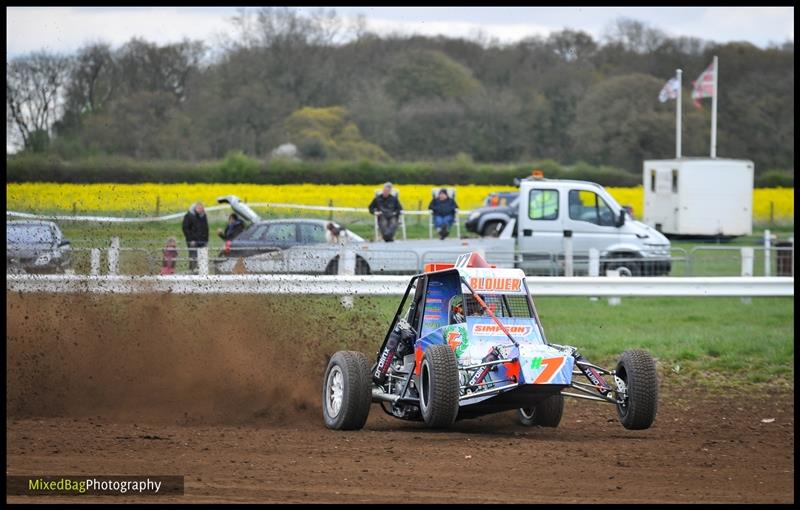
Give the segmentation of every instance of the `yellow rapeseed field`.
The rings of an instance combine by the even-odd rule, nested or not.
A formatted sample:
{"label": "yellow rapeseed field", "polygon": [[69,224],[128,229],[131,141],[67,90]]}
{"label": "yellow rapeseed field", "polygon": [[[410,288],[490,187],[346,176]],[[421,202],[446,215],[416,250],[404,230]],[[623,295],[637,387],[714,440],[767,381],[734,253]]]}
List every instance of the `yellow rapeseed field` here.
{"label": "yellow rapeseed field", "polygon": [[[216,204],[216,197],[233,194],[248,202],[268,202],[326,206],[332,201],[334,206],[366,208],[379,185],[332,185],[310,184],[274,185],[242,184],[68,184],[46,183],[8,183],[7,188],[7,210],[26,212],[76,212],[80,214],[110,213],[149,216],[155,214],[157,205],[159,214],[181,212],[197,201],[202,201],[207,206]],[[783,221],[794,217],[794,188],[770,189],[755,189],[753,197],[754,219],[758,221],[768,221],[770,216],[770,203],[773,204],[774,219]],[[486,195],[494,191],[514,191],[514,186],[458,185],[456,199],[461,209],[470,209],[481,206]],[[396,185],[400,193],[399,197],[405,209],[426,209],[431,197],[432,185],[404,185]],[[630,188],[610,187],[606,188],[620,204],[632,206],[637,217],[643,214],[643,188],[639,186]]]}

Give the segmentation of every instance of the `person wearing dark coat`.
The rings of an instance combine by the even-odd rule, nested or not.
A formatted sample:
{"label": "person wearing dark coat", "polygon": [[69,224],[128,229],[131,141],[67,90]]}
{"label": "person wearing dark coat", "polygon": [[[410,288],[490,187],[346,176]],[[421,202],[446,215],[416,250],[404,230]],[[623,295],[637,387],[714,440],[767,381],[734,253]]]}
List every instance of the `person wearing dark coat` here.
{"label": "person wearing dark coat", "polygon": [[231,213],[228,218],[228,222],[224,230],[218,228],[217,233],[219,237],[226,241],[235,239],[245,228],[244,222],[235,213]]}
{"label": "person wearing dark coat", "polygon": [[394,235],[399,223],[399,216],[402,212],[402,207],[397,197],[392,194],[392,183],[386,182],[381,193],[375,196],[369,206],[369,212],[378,216],[379,228],[385,242],[392,242],[394,239]]}
{"label": "person wearing dark coat", "polygon": [[428,208],[432,211],[435,227],[443,241],[449,234],[449,228],[454,224],[456,212],[458,206],[454,199],[449,197],[446,190],[444,188],[439,191],[437,198],[431,200]]}
{"label": "person wearing dark coat", "polygon": [[190,207],[189,211],[185,215],[183,219],[182,229],[186,240],[189,254],[189,271],[195,271],[197,267],[197,248],[201,248],[207,246],[209,238],[209,230],[208,223],[203,204],[199,202]]}

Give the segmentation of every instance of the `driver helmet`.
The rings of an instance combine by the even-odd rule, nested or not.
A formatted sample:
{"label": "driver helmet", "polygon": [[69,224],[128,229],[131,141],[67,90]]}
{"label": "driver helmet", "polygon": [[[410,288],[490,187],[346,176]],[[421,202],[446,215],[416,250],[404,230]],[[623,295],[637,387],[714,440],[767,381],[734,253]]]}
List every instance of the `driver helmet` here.
{"label": "driver helmet", "polygon": [[454,323],[463,323],[465,320],[463,305],[459,300],[452,305],[452,315]]}

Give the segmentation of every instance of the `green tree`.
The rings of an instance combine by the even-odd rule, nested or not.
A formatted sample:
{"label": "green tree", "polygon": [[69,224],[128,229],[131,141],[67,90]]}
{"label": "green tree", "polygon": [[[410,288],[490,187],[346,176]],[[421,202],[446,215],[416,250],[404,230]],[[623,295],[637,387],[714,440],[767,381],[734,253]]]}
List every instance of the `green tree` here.
{"label": "green tree", "polygon": [[347,109],[341,106],[335,106],[326,108],[313,108],[307,107],[296,111],[286,119],[284,125],[289,141],[297,145],[302,155],[314,159],[323,159],[328,158],[346,160],[368,159],[381,161],[390,159],[388,155],[378,146],[364,140],[356,124],[351,121]]}
{"label": "green tree", "polygon": [[[585,97],[578,105],[575,123],[571,131],[576,157],[591,163],[617,166],[634,173],[640,172],[643,159],[674,157],[675,121],[674,102],[661,104],[657,99],[658,92],[663,85],[662,81],[651,76],[636,73],[609,79],[601,82],[590,88]],[[694,131],[698,125],[694,115],[688,115],[691,132],[689,136],[684,135],[684,139],[695,140],[701,139]],[[689,97],[684,96],[684,105]]]}
{"label": "green tree", "polygon": [[439,51],[422,50],[409,52],[402,55],[388,73],[386,88],[387,92],[401,105],[415,99],[467,100],[469,96],[480,91],[481,85],[473,76],[469,69]]}

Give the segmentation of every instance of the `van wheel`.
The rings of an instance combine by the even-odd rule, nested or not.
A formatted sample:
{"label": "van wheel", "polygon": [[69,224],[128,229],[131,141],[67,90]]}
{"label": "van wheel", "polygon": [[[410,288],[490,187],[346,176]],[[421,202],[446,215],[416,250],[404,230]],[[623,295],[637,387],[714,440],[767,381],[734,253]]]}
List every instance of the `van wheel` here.
{"label": "van wheel", "polygon": [[[642,269],[641,262],[634,261],[629,259],[635,258],[634,255],[625,253],[626,254],[614,254],[610,256],[610,260],[605,264],[602,276],[605,276],[605,270],[619,270],[621,276],[641,276],[643,272]],[[612,259],[624,259],[619,261],[615,261]]]}
{"label": "van wheel", "polygon": [[486,223],[481,233],[482,237],[499,237],[505,225],[503,221],[496,220],[494,221],[490,221]]}

